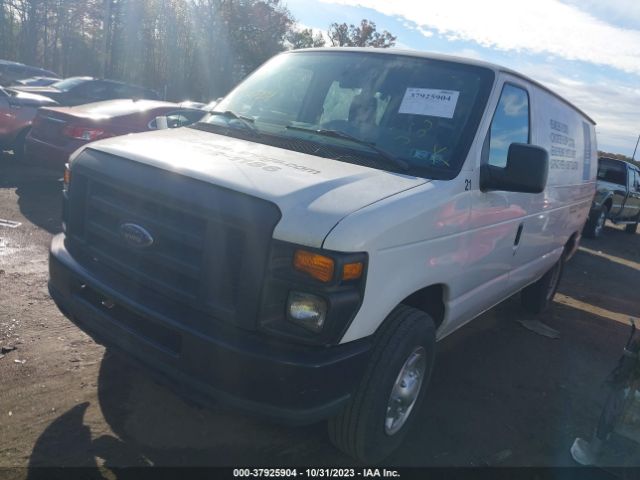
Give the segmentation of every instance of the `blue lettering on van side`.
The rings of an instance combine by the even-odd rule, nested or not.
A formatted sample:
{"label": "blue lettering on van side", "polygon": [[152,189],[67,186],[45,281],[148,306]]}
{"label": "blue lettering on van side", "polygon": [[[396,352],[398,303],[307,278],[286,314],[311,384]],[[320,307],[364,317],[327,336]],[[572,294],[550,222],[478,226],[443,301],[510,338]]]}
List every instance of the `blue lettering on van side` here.
{"label": "blue lettering on van side", "polygon": [[583,181],[587,181],[590,179],[591,165],[591,156],[592,158],[591,149],[591,145],[590,130],[589,125],[585,122],[583,122],[584,153],[583,172]]}

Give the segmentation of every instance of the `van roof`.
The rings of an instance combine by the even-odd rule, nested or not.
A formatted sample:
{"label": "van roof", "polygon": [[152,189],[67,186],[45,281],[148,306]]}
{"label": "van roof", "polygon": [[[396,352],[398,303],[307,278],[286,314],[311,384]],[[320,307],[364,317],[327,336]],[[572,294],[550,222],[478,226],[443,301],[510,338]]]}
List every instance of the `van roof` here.
{"label": "van roof", "polygon": [[578,112],[594,125],[597,123],[582,110],[566,99],[539,82],[523,74],[508,68],[495,64],[489,62],[461,57],[414,50],[396,49],[388,49],[368,47],[325,47],[319,48],[301,49],[284,52],[288,54],[302,52],[337,52],[335,51],[366,53],[385,54],[405,56],[438,60],[477,66],[489,69],[497,73],[502,72],[510,74],[521,78],[548,92]]}

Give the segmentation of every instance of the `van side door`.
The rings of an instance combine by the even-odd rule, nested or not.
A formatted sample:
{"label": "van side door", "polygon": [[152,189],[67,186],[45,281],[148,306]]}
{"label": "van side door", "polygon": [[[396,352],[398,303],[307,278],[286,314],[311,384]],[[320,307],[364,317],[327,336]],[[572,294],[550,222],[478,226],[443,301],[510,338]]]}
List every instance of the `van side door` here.
{"label": "van side door", "polygon": [[[469,223],[469,247],[468,254],[469,275],[473,275],[476,287],[469,295],[469,299],[476,311],[489,308],[510,295],[509,284],[509,273],[512,267],[514,253],[523,231],[523,224],[529,205],[531,194],[501,191],[482,191],[475,188],[472,192],[472,205]],[[497,102],[493,107],[492,119],[484,140],[478,166],[488,164],[500,167],[505,167],[510,143],[529,143],[530,135],[530,107],[529,94],[525,85],[516,78],[507,77],[498,81],[497,87],[499,94]]]}
{"label": "van side door", "polygon": [[593,125],[585,115],[543,87],[533,84],[528,87],[532,93],[532,120],[531,143],[545,149],[548,154],[548,173],[546,185],[542,192],[530,195],[520,241],[514,250],[513,268],[510,274],[510,286],[516,291],[525,287],[538,279],[553,267],[563,253],[569,239],[578,234],[582,229],[594,196],[593,182],[595,171],[596,140]]}

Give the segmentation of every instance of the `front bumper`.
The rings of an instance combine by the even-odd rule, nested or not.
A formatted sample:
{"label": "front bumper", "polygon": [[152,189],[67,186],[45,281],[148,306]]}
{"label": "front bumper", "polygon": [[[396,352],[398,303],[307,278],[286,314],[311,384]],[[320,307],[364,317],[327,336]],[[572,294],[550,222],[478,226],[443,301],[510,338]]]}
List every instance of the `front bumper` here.
{"label": "front bumper", "polygon": [[309,424],[336,414],[347,401],[363,375],[370,355],[371,341],[367,339],[331,347],[290,344],[274,340],[258,333],[221,325],[214,337],[193,331],[171,312],[164,311],[156,306],[140,303],[109,286],[78,263],[65,248],[63,233],[54,237],[51,246],[49,291],[62,312],[98,342],[122,352],[145,367],[164,383],[168,383],[184,395],[204,405],[216,400],[259,415],[290,424]]}

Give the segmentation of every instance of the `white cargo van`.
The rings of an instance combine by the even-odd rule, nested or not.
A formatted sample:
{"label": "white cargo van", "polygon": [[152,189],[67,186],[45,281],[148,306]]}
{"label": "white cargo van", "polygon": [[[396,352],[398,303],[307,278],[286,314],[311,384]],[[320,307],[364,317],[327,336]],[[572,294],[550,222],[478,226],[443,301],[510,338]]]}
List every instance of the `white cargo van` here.
{"label": "white cargo van", "polygon": [[65,179],[64,233],[52,239],[49,290],[62,311],[98,341],[126,354],[199,401],[217,399],[275,419],[301,424],[328,418],[331,440],[341,449],[366,462],[379,460],[399,445],[424,395],[434,361],[434,343],[519,290],[524,308],[539,313],[552,302],[565,262],[575,250],[593,198],[597,164],[594,122],[574,106],[535,81],[513,71],[477,61],[413,52],[360,49],[322,49],[288,52],[273,58],[227,95],[203,121],[187,128],[126,136],[93,143],[74,155]]}

